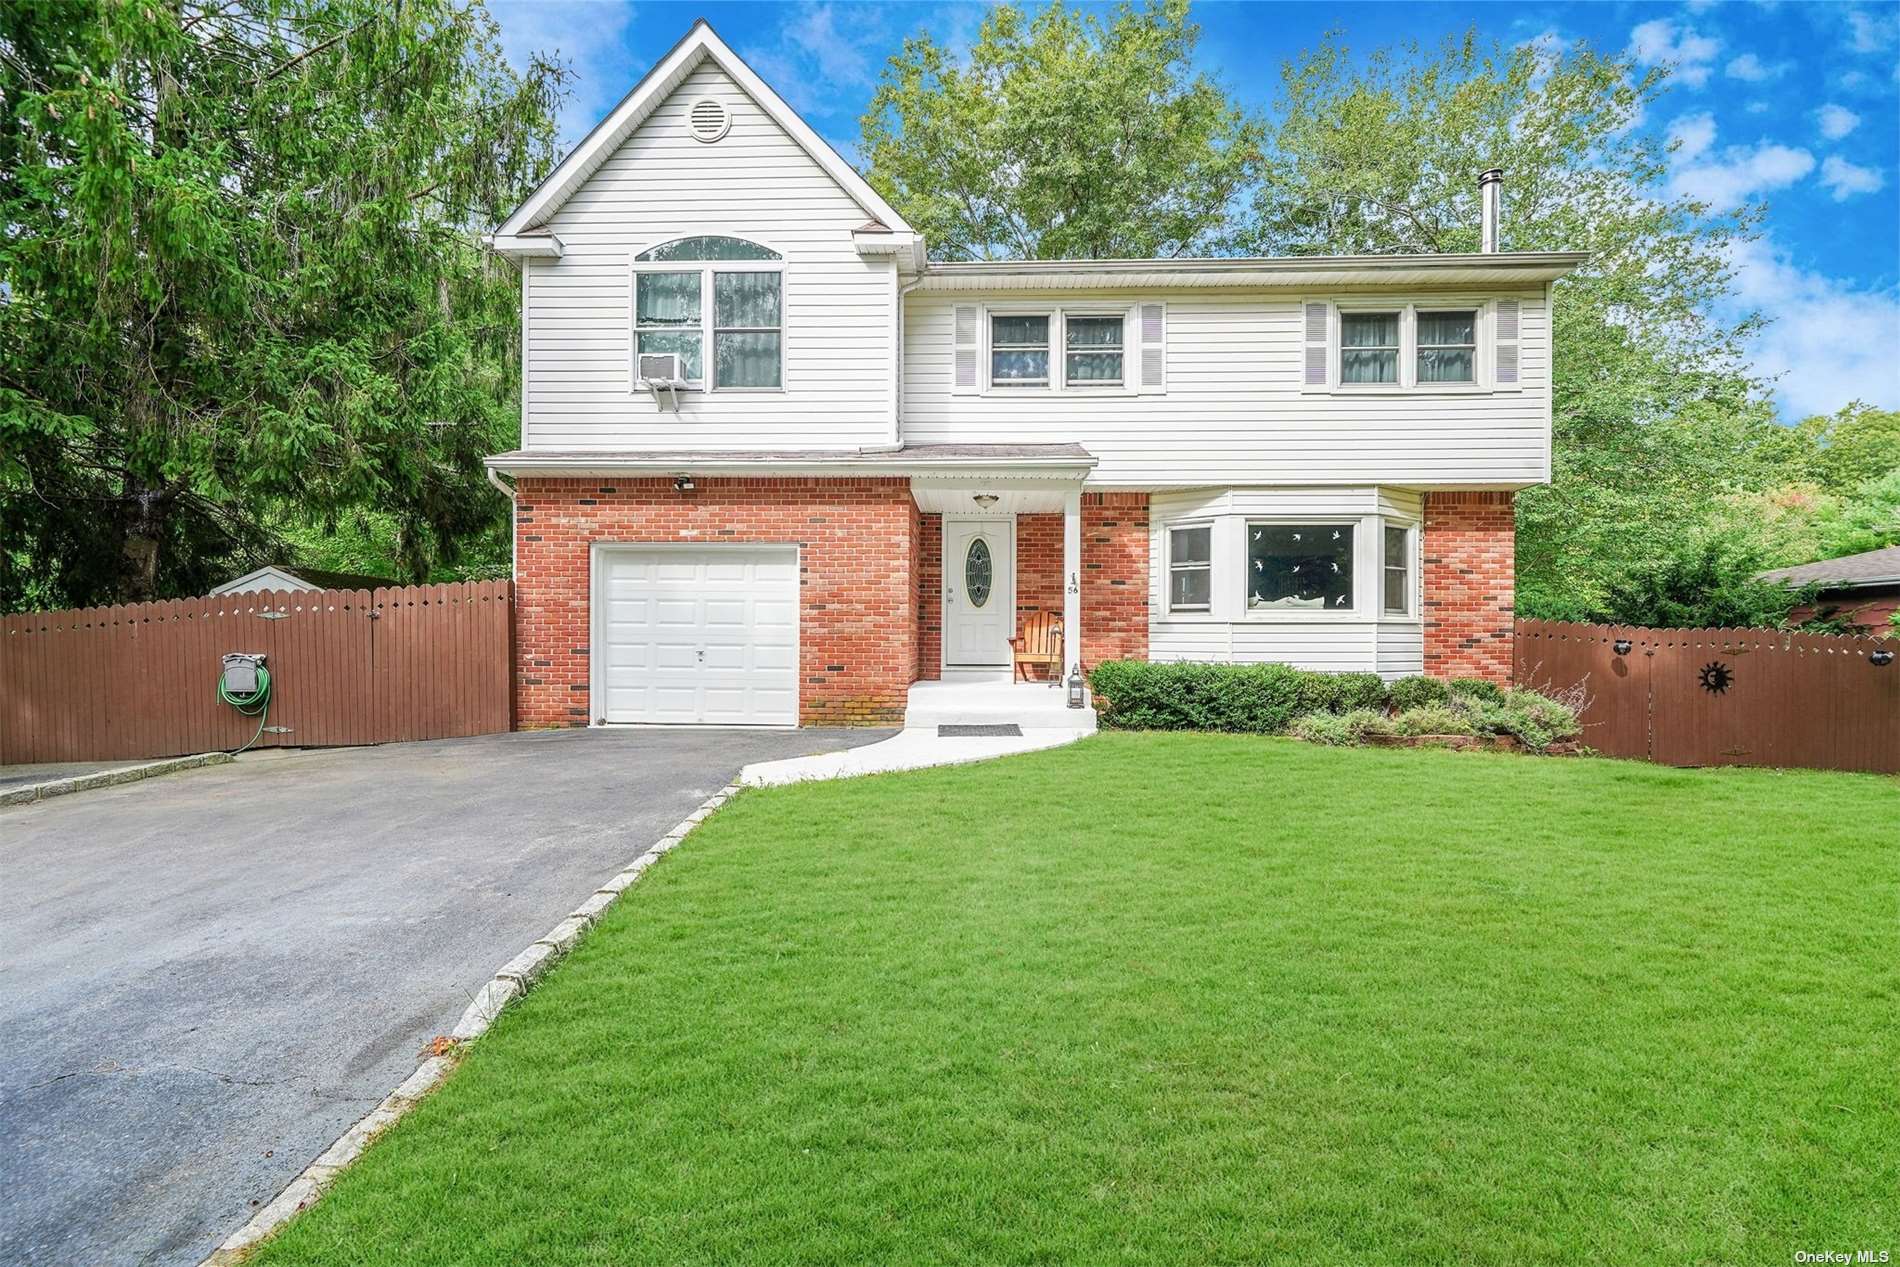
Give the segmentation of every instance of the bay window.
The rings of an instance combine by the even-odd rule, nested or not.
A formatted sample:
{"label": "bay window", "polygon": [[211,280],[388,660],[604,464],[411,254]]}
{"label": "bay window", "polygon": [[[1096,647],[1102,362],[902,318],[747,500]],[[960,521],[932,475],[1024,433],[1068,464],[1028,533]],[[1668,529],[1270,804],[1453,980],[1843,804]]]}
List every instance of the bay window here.
{"label": "bay window", "polygon": [[[706,235],[673,240],[638,254],[634,264],[634,366],[641,354],[674,354],[680,357],[682,376],[690,387],[713,391],[781,388],[782,384],[782,257],[772,250],[740,238]],[[707,355],[712,361],[709,380]]]}
{"label": "bay window", "polygon": [[1251,522],[1247,527],[1248,609],[1350,611],[1354,604],[1354,525],[1346,523],[1284,524]]}

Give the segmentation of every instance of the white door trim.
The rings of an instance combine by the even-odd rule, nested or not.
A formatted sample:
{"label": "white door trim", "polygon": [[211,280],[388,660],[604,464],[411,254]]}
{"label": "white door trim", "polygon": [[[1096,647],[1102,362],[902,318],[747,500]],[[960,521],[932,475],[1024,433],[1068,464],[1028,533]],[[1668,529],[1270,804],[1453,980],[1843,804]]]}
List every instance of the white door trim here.
{"label": "white door trim", "polygon": [[[954,524],[997,524],[1004,539],[1002,549],[994,559],[997,581],[1006,580],[1006,584],[993,584],[993,599],[1002,601],[1007,615],[1007,630],[1002,661],[992,665],[960,665],[951,660],[950,602],[946,596],[941,609],[943,630],[940,639],[940,671],[961,669],[1008,670],[1010,666],[1008,640],[1015,637],[1017,601],[1017,573],[1016,516],[991,512],[945,512],[942,517],[942,581],[946,592],[951,587],[952,565],[949,548]],[[963,559],[955,560],[956,589],[961,592]]]}
{"label": "white door trim", "polygon": [[[610,723],[605,720],[605,701],[602,694],[604,662],[604,613],[598,599],[604,556],[614,553],[658,551],[738,553],[777,550],[791,551],[798,580],[794,596],[797,609],[793,632],[793,664],[802,666],[803,576],[802,546],[795,542],[769,541],[667,541],[594,541],[589,544],[588,609],[589,659],[588,726],[648,726],[658,729],[680,729],[681,725],[668,723]],[[749,729],[798,729],[802,712],[802,671],[795,673],[795,696],[792,722],[783,724],[765,723],[742,727]]]}

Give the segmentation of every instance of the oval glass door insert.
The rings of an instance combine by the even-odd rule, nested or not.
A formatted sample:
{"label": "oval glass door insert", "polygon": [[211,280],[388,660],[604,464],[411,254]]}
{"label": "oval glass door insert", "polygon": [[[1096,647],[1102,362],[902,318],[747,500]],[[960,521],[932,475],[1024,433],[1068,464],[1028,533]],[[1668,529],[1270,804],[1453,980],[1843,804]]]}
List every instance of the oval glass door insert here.
{"label": "oval glass door insert", "polygon": [[965,569],[965,589],[968,600],[973,607],[982,608],[990,595],[992,584],[992,561],[990,549],[983,537],[973,539],[966,554]]}

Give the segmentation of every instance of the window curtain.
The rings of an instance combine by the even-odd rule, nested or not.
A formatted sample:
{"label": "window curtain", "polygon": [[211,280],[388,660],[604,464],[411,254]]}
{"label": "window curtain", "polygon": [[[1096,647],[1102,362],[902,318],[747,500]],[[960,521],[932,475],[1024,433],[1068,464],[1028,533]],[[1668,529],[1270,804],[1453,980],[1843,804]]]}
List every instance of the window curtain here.
{"label": "window curtain", "polygon": [[1418,382],[1469,382],[1473,380],[1473,355],[1475,348],[1475,312],[1420,312],[1417,318]]}
{"label": "window curtain", "polygon": [[1346,313],[1341,315],[1341,382],[1351,384],[1388,384],[1397,382],[1397,362],[1399,342],[1399,315],[1395,313]]}
{"label": "window curtain", "polygon": [[724,388],[771,388],[781,386],[780,350],[781,298],[781,275],[776,272],[714,273],[716,385]]}

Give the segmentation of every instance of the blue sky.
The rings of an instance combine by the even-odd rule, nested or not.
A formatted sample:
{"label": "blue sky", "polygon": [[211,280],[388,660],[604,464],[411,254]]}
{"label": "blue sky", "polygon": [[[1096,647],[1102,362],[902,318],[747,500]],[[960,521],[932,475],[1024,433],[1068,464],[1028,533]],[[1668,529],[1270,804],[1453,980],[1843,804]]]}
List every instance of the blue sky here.
{"label": "blue sky", "polygon": [[[1338,27],[1356,53],[1414,38],[1428,45],[1475,24],[1481,35],[1510,44],[1586,40],[1600,49],[1631,52],[1640,62],[1674,64],[1673,88],[1639,126],[1679,140],[1669,179],[1672,187],[1724,206],[1764,199],[1769,207],[1761,239],[1739,252],[1736,304],[1763,311],[1773,322],[1750,351],[1757,371],[1777,377],[1778,402],[1790,418],[1836,409],[1852,398],[1900,409],[1900,2],[1795,3],[1772,0],[1671,0],[1667,3],[1226,3],[1196,3],[1203,38],[1197,60],[1244,103],[1270,108],[1281,62]],[[577,75],[562,127],[568,142],[578,139],[701,15],[848,158],[880,69],[911,32],[926,31],[952,46],[969,43],[983,17],[983,5],[794,0],[788,3],[620,3],[615,0],[490,0],[511,58],[536,50],[559,53]]]}

